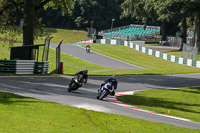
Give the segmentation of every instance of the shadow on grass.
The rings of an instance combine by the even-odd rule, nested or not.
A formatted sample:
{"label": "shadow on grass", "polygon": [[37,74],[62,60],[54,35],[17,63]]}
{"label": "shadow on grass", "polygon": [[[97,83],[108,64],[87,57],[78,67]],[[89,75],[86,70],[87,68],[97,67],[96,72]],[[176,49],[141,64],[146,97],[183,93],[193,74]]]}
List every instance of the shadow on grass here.
{"label": "shadow on grass", "polygon": [[44,37],[52,35],[53,33],[57,33],[57,29],[53,28],[46,28],[44,31],[44,32],[41,37]]}
{"label": "shadow on grass", "polygon": [[176,89],[172,91],[179,91],[180,91],[188,93],[200,94],[200,87],[195,87],[197,88],[192,87],[188,89],[190,89],[191,90],[181,89],[182,90],[178,89],[176,90]]}
{"label": "shadow on grass", "polygon": [[166,101],[165,99],[159,98],[155,98],[142,96],[136,95],[126,95],[124,96],[118,97],[117,99],[125,103],[135,106],[139,105],[152,107],[156,107],[170,109],[182,111],[187,112],[196,113],[200,113],[200,111],[194,111],[192,107],[193,106],[200,106],[200,104],[191,104],[179,102]]}
{"label": "shadow on grass", "polygon": [[0,104],[5,104],[20,103],[34,103],[38,102],[43,103],[51,103],[46,101],[41,101],[35,100],[32,98],[26,97],[11,93],[7,92],[1,92],[0,90]]}

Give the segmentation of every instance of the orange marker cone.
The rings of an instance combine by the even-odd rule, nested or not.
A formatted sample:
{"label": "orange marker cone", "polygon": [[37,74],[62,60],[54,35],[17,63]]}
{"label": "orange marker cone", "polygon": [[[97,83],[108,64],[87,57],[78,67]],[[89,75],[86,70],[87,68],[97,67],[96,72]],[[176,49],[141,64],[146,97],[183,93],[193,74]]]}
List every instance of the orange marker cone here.
{"label": "orange marker cone", "polygon": [[170,113],[170,109],[169,108],[168,113]]}

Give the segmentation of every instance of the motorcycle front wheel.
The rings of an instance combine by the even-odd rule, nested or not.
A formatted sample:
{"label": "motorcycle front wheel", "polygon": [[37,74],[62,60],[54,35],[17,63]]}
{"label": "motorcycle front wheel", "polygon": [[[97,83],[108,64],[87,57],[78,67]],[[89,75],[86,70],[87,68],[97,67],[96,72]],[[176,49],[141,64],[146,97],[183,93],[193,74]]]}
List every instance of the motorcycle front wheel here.
{"label": "motorcycle front wheel", "polygon": [[101,100],[107,96],[108,95],[108,91],[104,90],[100,96],[99,99]]}
{"label": "motorcycle front wheel", "polygon": [[68,92],[71,92],[71,90],[76,90],[77,88],[77,87],[76,83],[72,83],[72,85],[69,85],[68,90]]}

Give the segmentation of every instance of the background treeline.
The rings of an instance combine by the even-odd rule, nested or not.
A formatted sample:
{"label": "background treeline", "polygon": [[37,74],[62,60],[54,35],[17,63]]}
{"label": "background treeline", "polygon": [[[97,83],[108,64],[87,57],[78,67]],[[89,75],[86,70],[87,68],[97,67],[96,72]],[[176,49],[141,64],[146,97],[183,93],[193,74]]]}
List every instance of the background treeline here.
{"label": "background treeline", "polygon": [[51,7],[46,9],[47,10],[41,9],[38,14],[41,14],[42,22],[47,27],[55,28],[76,29],[81,29],[86,30],[86,28],[88,28],[92,27],[97,29],[98,30],[107,29],[111,28],[111,21],[114,17],[115,21],[114,22],[114,27],[117,27],[132,24],[130,23],[134,23],[138,24],[142,22],[138,21],[135,20],[137,19],[132,18],[119,18],[122,13],[121,4],[125,1],[123,0],[113,0],[109,1],[97,0],[74,0],[74,2],[72,6],[72,10],[69,11],[64,14],[63,13],[61,9],[61,8],[56,9],[56,10],[52,8]]}
{"label": "background treeline", "polygon": [[126,25],[132,24],[153,25],[161,27],[162,40],[166,40],[166,35],[174,35],[177,30],[181,30],[181,34],[178,36],[182,38],[184,44],[186,43],[187,31],[190,30],[195,31],[195,46],[200,46],[200,0],[111,0],[107,1],[103,0],[0,0],[0,32],[4,33],[8,31],[8,26],[13,26],[12,31],[18,32],[16,26],[19,26],[19,20],[24,19],[24,24],[22,28],[23,32],[23,45],[33,45],[35,40],[42,32],[44,26],[48,27],[70,29],[81,29],[86,30],[91,27],[96,28],[98,31],[112,28],[111,27],[112,19],[115,19],[113,26],[113,28]]}
{"label": "background treeline", "polygon": [[[56,9],[56,10],[51,7],[50,7],[46,9],[42,9],[37,13],[41,14],[42,22],[46,27],[52,28],[73,29],[79,29],[86,30],[90,27],[95,28],[99,31],[102,30],[109,29],[111,28],[111,24],[113,17],[115,20],[113,26],[114,28],[131,24],[139,24],[144,25],[145,23],[148,25],[157,26],[161,26],[161,22],[156,20],[150,19],[150,17],[147,21],[147,22],[141,19],[136,19],[136,17],[127,16],[123,16],[123,9],[121,8],[121,4],[125,1],[123,0],[112,0],[108,1],[98,0],[75,0],[72,6],[72,10],[67,12],[63,14],[61,8]],[[168,30],[167,29],[167,34],[171,35],[175,35],[175,31],[179,30],[177,22],[172,22],[167,24]]]}

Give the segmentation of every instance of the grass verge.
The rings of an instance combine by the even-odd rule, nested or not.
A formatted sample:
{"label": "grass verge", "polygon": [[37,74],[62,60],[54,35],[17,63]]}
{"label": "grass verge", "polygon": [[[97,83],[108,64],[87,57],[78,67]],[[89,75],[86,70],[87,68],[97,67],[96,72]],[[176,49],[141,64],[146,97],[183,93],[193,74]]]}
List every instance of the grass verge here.
{"label": "grass verge", "polygon": [[51,43],[58,44],[59,44],[60,41],[63,40],[63,44],[70,44],[74,42],[77,42],[81,40],[89,40],[88,36],[87,38],[87,33],[86,31],[78,30],[73,30],[61,29],[49,28],[45,28],[44,33],[44,35],[43,36],[38,38],[35,42],[36,43],[44,43],[45,38],[48,36],[49,36],[53,37],[51,41]]}
{"label": "grass verge", "polygon": [[[200,87],[193,87],[191,88],[171,89],[152,90],[142,91],[135,92],[134,95],[128,95],[117,97],[117,99],[123,102],[140,108],[145,109],[159,113],[164,114],[175,116],[192,120],[193,121],[200,122]],[[169,110],[170,108],[170,113],[168,112]]]}
{"label": "grass verge", "polygon": [[122,116],[117,115],[91,111],[83,109],[80,109],[73,107],[61,105],[53,102],[37,100],[32,98],[24,97],[10,93],[0,91],[0,109],[1,107],[0,113],[4,115],[0,115],[0,133],[11,133],[15,132],[32,133],[42,133],[47,132],[56,133],[60,132],[73,133],[79,132],[84,133],[135,133],[147,132],[150,133],[161,132],[166,133],[171,132],[176,133],[180,132],[185,133],[196,133],[200,131],[200,130],[196,129],[192,129],[177,127],[170,125],[159,123],[151,122],[143,120]]}
{"label": "grass verge", "polygon": [[[81,40],[89,40],[89,38],[87,36],[88,33],[86,31],[78,30],[71,30],[63,29],[49,28],[45,28],[44,31],[43,35],[39,37],[35,40],[34,39],[35,44],[43,44],[46,37],[49,36],[54,37],[51,39],[51,43],[54,43],[59,44],[60,41],[63,40],[63,43],[68,44],[75,42],[77,42]],[[22,45],[23,40],[23,36],[21,34],[20,36],[16,36],[16,41]],[[2,37],[6,35],[5,34],[1,34],[0,32],[0,38],[4,38]],[[1,44],[4,42],[0,42]],[[8,45],[7,43],[6,45]]]}

